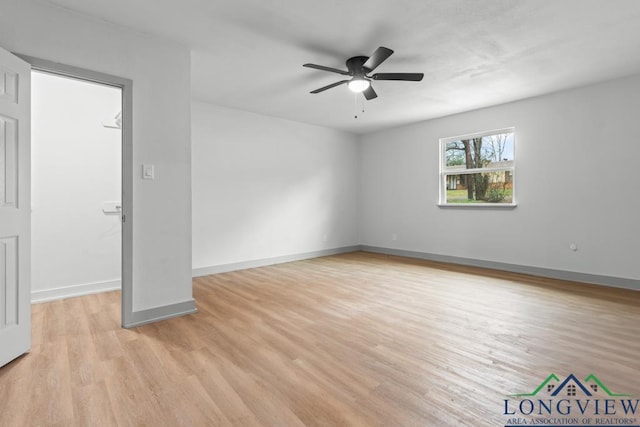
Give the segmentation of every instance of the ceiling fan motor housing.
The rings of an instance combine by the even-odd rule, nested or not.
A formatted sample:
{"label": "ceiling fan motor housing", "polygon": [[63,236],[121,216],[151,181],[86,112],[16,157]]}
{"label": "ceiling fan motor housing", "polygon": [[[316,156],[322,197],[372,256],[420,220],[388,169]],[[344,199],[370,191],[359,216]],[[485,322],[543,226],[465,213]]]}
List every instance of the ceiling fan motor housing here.
{"label": "ceiling fan motor housing", "polygon": [[366,74],[373,71],[369,69],[364,67],[363,66],[369,58],[365,56],[357,56],[350,58],[346,61],[346,65],[349,73],[355,77],[360,77],[364,78]]}

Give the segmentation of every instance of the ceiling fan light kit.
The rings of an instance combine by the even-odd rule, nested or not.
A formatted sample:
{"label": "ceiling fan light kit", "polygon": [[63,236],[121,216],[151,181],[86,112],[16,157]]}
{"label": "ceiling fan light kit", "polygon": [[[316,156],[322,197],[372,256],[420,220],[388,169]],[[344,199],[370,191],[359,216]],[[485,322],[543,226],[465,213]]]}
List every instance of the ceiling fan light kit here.
{"label": "ceiling fan light kit", "polygon": [[362,93],[367,100],[375,99],[377,95],[371,84],[372,80],[420,81],[421,81],[424,75],[423,73],[378,73],[371,75],[369,74],[374,70],[390,56],[393,54],[393,50],[383,47],[378,47],[371,57],[361,56],[357,56],[350,58],[346,61],[347,71],[325,66],[307,63],[303,65],[305,67],[340,74],[346,76],[351,76],[352,78],[339,81],[312,91],[309,93],[316,94],[332,88],[346,83],[348,88],[353,92],[358,93]]}
{"label": "ceiling fan light kit", "polygon": [[347,84],[348,88],[353,92],[356,93],[360,93],[364,91],[368,88],[370,87],[370,81],[366,79],[362,78],[354,77],[354,78],[350,80]]}

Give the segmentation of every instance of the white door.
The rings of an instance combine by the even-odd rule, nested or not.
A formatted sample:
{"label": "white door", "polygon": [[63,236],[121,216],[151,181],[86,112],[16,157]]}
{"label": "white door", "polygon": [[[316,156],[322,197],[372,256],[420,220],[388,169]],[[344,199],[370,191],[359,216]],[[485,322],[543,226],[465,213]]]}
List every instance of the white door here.
{"label": "white door", "polygon": [[0,366],[29,351],[31,342],[30,274],[30,70],[30,65],[5,50],[0,49]]}

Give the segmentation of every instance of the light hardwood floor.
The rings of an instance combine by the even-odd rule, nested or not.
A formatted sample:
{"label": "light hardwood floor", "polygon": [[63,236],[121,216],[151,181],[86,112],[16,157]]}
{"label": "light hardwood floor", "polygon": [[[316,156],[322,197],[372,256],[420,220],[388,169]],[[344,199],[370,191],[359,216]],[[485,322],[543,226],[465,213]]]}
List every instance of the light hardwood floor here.
{"label": "light hardwood floor", "polygon": [[0,369],[0,426],[129,426],[230,426],[340,426],[504,426],[503,400],[507,394],[531,391],[549,374],[585,376],[594,372],[611,390],[640,395],[640,292],[635,292],[359,252],[203,277],[194,280],[194,293],[200,313],[128,330],[119,328],[119,293],[113,292],[33,305],[33,347],[31,353]]}

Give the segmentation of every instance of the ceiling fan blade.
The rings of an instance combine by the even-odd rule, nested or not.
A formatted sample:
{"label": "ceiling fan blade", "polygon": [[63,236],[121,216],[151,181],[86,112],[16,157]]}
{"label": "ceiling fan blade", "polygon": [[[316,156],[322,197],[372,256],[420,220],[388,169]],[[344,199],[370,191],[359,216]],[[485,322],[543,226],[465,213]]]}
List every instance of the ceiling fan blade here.
{"label": "ceiling fan blade", "polygon": [[377,97],[377,94],[371,85],[365,91],[364,89],[363,94],[368,101]]}
{"label": "ceiling fan blade", "polygon": [[422,81],[424,74],[422,73],[378,73],[371,76],[371,79],[376,80],[390,80],[411,81]]}
{"label": "ceiling fan blade", "polygon": [[310,93],[315,94],[319,93],[334,87],[347,83],[350,80],[344,80],[337,82],[320,88],[310,92]]}
{"label": "ceiling fan blade", "polygon": [[390,56],[394,53],[394,51],[385,47],[380,46],[372,55],[363,65],[363,67],[368,69],[372,71],[376,68]]}
{"label": "ceiling fan blade", "polygon": [[350,75],[350,73],[349,72],[334,68],[314,64],[306,63],[308,64],[303,64],[303,67],[311,68],[324,71],[332,72],[344,75]]}

